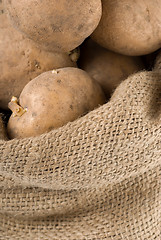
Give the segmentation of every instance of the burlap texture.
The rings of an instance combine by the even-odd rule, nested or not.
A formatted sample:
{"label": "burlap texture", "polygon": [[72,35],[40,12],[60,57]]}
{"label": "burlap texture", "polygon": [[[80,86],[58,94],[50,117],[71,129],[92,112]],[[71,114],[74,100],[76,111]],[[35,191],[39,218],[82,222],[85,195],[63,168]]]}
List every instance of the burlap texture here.
{"label": "burlap texture", "polygon": [[131,76],[118,87],[108,103],[96,109],[85,116],[61,128],[52,131],[39,137],[19,140],[0,141],[0,174],[1,178],[0,215],[0,225],[1,239],[24,239],[28,240],[47,239],[57,240],[64,239],[76,240],[91,239],[132,240],[160,240],[160,222],[161,218],[160,211],[160,180],[161,144],[160,140],[161,132],[161,108],[160,104],[161,82],[161,76],[159,72],[141,72]]}

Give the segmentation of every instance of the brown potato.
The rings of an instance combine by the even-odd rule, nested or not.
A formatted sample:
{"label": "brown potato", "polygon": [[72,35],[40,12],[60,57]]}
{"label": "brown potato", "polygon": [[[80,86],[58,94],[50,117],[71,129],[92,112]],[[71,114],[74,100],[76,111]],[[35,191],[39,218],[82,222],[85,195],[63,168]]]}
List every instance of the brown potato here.
{"label": "brown potato", "polygon": [[102,88],[106,94],[107,98],[111,95],[115,88],[125,79],[131,74],[132,74],[144,68],[144,65],[140,57],[135,57],[122,55],[108,50],[100,46],[90,39],[89,39],[82,45],[80,55],[79,63],[79,67],[84,70],[93,78],[98,81]]}
{"label": "brown potato", "polygon": [[101,0],[83,0],[79,1],[71,0],[40,0],[42,1],[34,0],[11,0],[5,0],[6,6],[11,19],[14,24],[18,29],[24,33],[31,39],[38,43],[44,48],[49,51],[67,52],[72,50],[81,44],[94,30],[97,26],[100,20],[102,12]]}
{"label": "brown potato", "polygon": [[155,59],[153,59],[153,64],[154,62],[153,66],[153,70],[156,71],[160,71],[161,69],[161,49],[160,49],[155,56]]}
{"label": "brown potato", "polygon": [[141,56],[142,59],[145,65],[146,69],[146,70],[150,71],[153,70],[154,65],[156,58],[160,51],[160,49],[156,50],[156,51],[146,55]]}
{"label": "brown potato", "polygon": [[161,0],[145,0],[147,1],[139,0],[134,1],[130,0],[102,0],[102,7],[103,11],[101,20],[98,26],[92,35],[93,40],[94,40],[102,46],[108,49],[122,54],[134,56],[148,54],[153,52],[161,47]]}
{"label": "brown potato", "polygon": [[76,63],[72,61],[70,56],[65,53],[52,53],[42,50],[35,45],[31,40],[29,40],[16,30],[12,26],[6,16],[2,2],[0,2],[0,74],[0,108],[7,109],[8,107],[8,103],[13,95],[19,97],[20,93],[26,84],[32,79],[39,75],[43,72],[57,68],[64,67],[76,66]]}
{"label": "brown potato", "polygon": [[0,113],[0,140],[3,140],[1,139],[6,140],[7,140],[7,136],[6,132],[3,121],[2,120],[2,116]]}
{"label": "brown potato", "polygon": [[47,132],[51,130],[62,126],[69,122],[74,120],[91,110],[95,109],[99,104],[103,104],[105,101],[105,97],[103,92],[101,88],[97,82],[89,77],[89,75],[84,71],[80,69],[76,68],[59,68],[61,69],[46,72],[40,75],[28,83],[25,87],[20,95],[19,102],[19,106],[16,98],[12,98],[11,102],[9,103],[9,107],[13,112],[9,120],[7,128],[8,132],[10,138],[23,138],[27,137],[34,136]]}

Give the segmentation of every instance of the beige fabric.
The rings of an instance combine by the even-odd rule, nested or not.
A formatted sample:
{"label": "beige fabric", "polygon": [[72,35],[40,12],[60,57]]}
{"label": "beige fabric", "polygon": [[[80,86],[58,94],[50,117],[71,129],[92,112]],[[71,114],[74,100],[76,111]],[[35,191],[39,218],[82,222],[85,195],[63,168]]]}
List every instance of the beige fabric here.
{"label": "beige fabric", "polygon": [[20,239],[33,240],[40,239],[67,240],[99,239],[122,240],[160,240],[160,206],[161,141],[161,107],[160,103],[161,75],[157,72],[141,72],[130,77],[117,88],[109,102],[79,119],[61,128],[39,137],[20,140],[14,140],[6,142],[0,140],[0,174],[1,178],[0,215],[0,225],[1,239]]}

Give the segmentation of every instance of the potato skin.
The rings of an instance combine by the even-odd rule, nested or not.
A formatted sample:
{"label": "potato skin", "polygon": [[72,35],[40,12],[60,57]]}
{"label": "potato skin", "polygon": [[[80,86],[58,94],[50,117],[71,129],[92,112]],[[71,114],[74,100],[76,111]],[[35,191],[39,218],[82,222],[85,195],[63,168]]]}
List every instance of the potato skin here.
{"label": "potato skin", "polygon": [[153,57],[153,70],[156,71],[160,71],[161,69],[161,49],[158,49],[160,50],[156,53],[155,58],[155,60]]}
{"label": "potato skin", "polygon": [[135,73],[144,68],[144,65],[140,57],[135,57],[122,55],[108,50],[100,46],[90,39],[89,38],[82,46],[80,52],[79,67],[84,70],[101,85],[107,97],[108,98],[109,98],[117,86],[131,74]]}
{"label": "potato skin", "polygon": [[161,47],[161,10],[161,0],[145,0],[147,1],[137,0],[133,1],[129,0],[102,0],[102,7],[103,11],[101,20],[98,26],[92,35],[93,40],[102,46],[108,49],[122,54],[134,56],[148,54],[153,52]]}
{"label": "potato skin", "polygon": [[73,0],[40,0],[18,0],[20,1],[15,0],[9,1],[10,0],[5,0],[6,8],[10,16],[11,20],[18,29],[24,33],[30,38],[47,50],[50,51],[66,52],[70,51],[74,49],[82,43],[94,30],[97,26],[100,20],[102,12],[101,0],[81,0],[77,1]]}
{"label": "potato skin", "polygon": [[52,53],[42,50],[35,45],[32,41],[28,39],[19,32],[13,28],[4,11],[4,7],[0,1],[0,74],[0,108],[4,109],[8,109],[8,103],[13,95],[18,97],[25,85],[32,79],[39,75],[45,71],[52,70],[53,68],[68,67],[76,66],[76,63],[72,62],[68,54],[64,53]]}
{"label": "potato skin", "polygon": [[7,136],[4,125],[2,118],[1,112],[0,114],[0,140],[7,140]]}
{"label": "potato skin", "polygon": [[105,97],[103,92],[101,88],[97,82],[90,78],[88,74],[84,71],[80,69],[76,68],[61,68],[54,71],[50,71],[43,73],[28,83],[25,87],[20,95],[19,102],[20,106],[28,110],[21,117],[15,116],[12,114],[9,120],[7,128],[8,132],[10,138],[21,138],[40,135],[41,134],[62,126],[69,122],[74,120],[91,110],[95,108],[100,104],[105,103]]}

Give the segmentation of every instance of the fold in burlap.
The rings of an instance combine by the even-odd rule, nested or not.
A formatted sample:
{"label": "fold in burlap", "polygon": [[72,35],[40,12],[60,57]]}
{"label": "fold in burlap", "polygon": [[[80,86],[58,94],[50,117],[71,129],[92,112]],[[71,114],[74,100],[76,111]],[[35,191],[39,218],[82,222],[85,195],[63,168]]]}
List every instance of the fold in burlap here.
{"label": "fold in burlap", "polygon": [[6,141],[0,140],[0,166],[1,192],[0,223],[1,239],[35,239],[52,239],[56,240],[65,239],[75,240],[80,239],[145,240],[160,240],[160,234],[160,178],[161,146],[160,138],[161,134],[161,108],[160,104],[161,82],[161,74],[157,72],[141,72],[131,76],[118,87],[109,102],[77,120],[47,134],[34,138]]}

